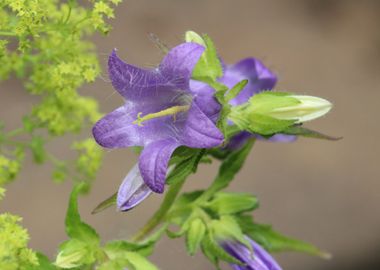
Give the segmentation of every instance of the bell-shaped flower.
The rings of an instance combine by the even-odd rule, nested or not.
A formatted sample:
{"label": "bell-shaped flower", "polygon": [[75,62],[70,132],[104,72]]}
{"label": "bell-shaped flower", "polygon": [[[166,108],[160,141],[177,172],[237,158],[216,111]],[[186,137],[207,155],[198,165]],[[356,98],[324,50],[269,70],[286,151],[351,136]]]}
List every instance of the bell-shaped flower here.
{"label": "bell-shaped flower", "polygon": [[190,78],[194,67],[204,51],[204,47],[195,43],[183,43],[169,51],[157,68],[151,70],[139,68],[124,62],[117,56],[115,51],[110,55],[108,65],[110,78],[114,88],[125,98],[125,104],[98,121],[93,128],[93,136],[99,144],[107,148],[118,148],[136,146],[143,146],[144,148],[139,158],[139,170],[146,185],[155,192],[163,193],[169,160],[176,147],[185,146],[192,148],[212,148],[221,145],[224,138],[222,133],[217,128],[214,122],[216,111],[210,110],[208,103],[214,102],[214,91],[207,91],[200,94],[190,88]]}
{"label": "bell-shaped flower", "polygon": [[221,245],[225,251],[238,260],[243,264],[241,265],[233,264],[231,265],[234,270],[283,270],[280,266],[268,252],[258,244],[250,238],[246,237],[246,238],[251,246],[250,248],[243,244],[237,241],[229,240],[224,241]]}

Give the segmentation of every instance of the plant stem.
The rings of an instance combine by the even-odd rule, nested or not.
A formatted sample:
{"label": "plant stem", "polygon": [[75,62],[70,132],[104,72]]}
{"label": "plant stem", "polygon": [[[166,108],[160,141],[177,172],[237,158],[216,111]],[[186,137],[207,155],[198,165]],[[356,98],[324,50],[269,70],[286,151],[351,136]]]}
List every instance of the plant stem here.
{"label": "plant stem", "polygon": [[0,36],[16,36],[16,34],[12,32],[4,31],[0,31]]}
{"label": "plant stem", "polygon": [[157,225],[159,225],[164,218],[167,213],[170,209],[174,202],[182,187],[185,182],[185,178],[184,180],[178,182],[171,185],[160,207],[155,213],[148,221],[142,229],[140,229],[132,239],[134,241],[140,241],[145,238],[144,237],[155,229]]}

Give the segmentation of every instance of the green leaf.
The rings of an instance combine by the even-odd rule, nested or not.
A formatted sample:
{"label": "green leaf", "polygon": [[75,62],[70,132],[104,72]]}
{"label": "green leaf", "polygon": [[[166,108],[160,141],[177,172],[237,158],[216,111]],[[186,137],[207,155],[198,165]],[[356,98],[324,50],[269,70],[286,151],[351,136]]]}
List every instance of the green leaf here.
{"label": "green leaf", "polygon": [[254,196],[250,194],[244,193],[230,193],[218,192],[213,198],[206,206],[208,207],[219,215],[226,215],[240,213],[246,211],[250,211],[257,208],[259,204],[258,199]]}
{"label": "green leaf", "polygon": [[203,239],[206,233],[206,226],[200,218],[195,218],[190,222],[186,237],[186,244],[188,253],[192,256],[194,255]]}
{"label": "green leaf", "polygon": [[115,193],[106,199],[96,206],[94,210],[90,213],[92,214],[96,214],[114,205],[116,205],[117,193],[116,191]]}
{"label": "green leaf", "polygon": [[126,251],[125,256],[127,259],[133,266],[136,270],[157,270],[158,268],[150,262],[144,257],[138,253],[132,252],[127,252]]}
{"label": "green leaf", "polygon": [[57,267],[53,264],[50,261],[48,257],[43,254],[39,252],[37,252],[38,265],[34,266],[29,266],[24,270],[42,270],[40,269],[47,270],[57,270]]}
{"label": "green leaf", "polygon": [[186,42],[194,42],[206,47],[205,50],[198,62],[193,70],[192,77],[197,80],[201,81],[210,82],[217,81],[215,80],[223,75],[222,67],[218,57],[216,49],[211,39],[206,35],[200,36],[194,32],[188,31],[186,34]]}
{"label": "green leaf", "polygon": [[96,231],[92,227],[85,223],[81,221],[80,215],[78,209],[78,201],[77,203],[78,195],[82,189],[87,187],[85,183],[80,183],[75,186],[71,194],[68,208],[65,221],[67,234],[71,237],[85,242],[92,245],[99,245],[99,237]]}
{"label": "green leaf", "polygon": [[320,257],[327,259],[332,256],[328,253],[323,251],[313,245],[309,243],[286,236],[272,229],[271,225],[268,225],[253,223],[252,218],[245,217],[239,221],[245,234],[249,236],[261,245],[266,249],[271,252],[294,251],[301,252]]}
{"label": "green leaf", "polygon": [[342,137],[336,137],[323,134],[317,131],[312,130],[298,125],[297,126],[293,126],[286,129],[281,133],[283,133],[291,135],[303,136],[304,137],[314,138],[328,140],[334,141],[342,139]]}

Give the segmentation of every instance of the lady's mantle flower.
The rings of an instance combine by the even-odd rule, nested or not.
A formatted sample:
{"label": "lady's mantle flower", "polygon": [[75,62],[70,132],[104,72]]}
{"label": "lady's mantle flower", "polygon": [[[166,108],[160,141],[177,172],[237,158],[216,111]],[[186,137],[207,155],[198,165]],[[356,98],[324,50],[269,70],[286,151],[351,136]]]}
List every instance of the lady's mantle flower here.
{"label": "lady's mantle flower", "polygon": [[204,51],[204,47],[195,43],[184,43],[172,49],[162,61],[158,68],[151,70],[142,69],[125,63],[117,56],[115,51],[109,56],[109,75],[114,87],[126,100],[124,105],[107,115],[94,125],[93,134],[97,142],[104,147],[111,148],[118,148],[134,146],[140,146],[144,147],[139,159],[139,168],[142,177],[147,186],[155,192],[163,193],[169,159],[175,149],[181,145],[193,148],[211,148],[220,145],[224,139],[222,134],[211,119],[214,112],[207,107],[208,101],[214,101],[213,91],[207,91],[201,95],[190,89],[189,83],[193,68]]}
{"label": "lady's mantle flower", "polygon": [[238,265],[234,264],[232,265],[233,269],[238,270],[282,270],[282,269],[269,253],[258,244],[251,239],[247,237],[247,239],[251,245],[251,249],[239,242],[235,241],[227,241],[223,242],[222,246],[226,252],[237,259],[243,263],[243,265]]}

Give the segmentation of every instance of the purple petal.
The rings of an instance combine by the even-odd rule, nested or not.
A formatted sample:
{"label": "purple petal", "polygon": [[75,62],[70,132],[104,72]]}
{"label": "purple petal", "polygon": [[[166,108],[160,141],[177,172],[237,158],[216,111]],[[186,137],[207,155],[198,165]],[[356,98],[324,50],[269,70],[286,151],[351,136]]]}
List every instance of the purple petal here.
{"label": "purple petal", "polygon": [[193,148],[210,148],[215,147],[221,145],[224,139],[223,135],[211,119],[206,116],[199,108],[195,101],[193,102],[188,112],[187,118],[180,138],[180,142],[184,145]]}
{"label": "purple petal", "polygon": [[263,137],[257,134],[255,134],[255,138],[256,137],[261,140],[271,142],[282,142],[286,143],[288,142],[292,142],[296,141],[297,137],[298,136],[293,135],[281,134],[276,134],[268,138]]}
{"label": "purple petal", "polygon": [[191,91],[200,110],[215,123],[216,122],[219,115],[221,109],[221,105],[219,104],[214,96],[215,92],[215,90],[207,84],[199,81],[191,80],[190,81],[190,91]]}
{"label": "purple petal", "polygon": [[269,253],[251,239],[247,238],[252,246],[253,252],[243,244],[237,241],[233,240],[225,241],[222,243],[222,247],[231,255],[242,262],[245,265],[231,265],[234,269],[239,270],[282,270],[278,264]]}
{"label": "purple petal", "polygon": [[150,195],[152,191],[144,182],[141,175],[137,163],[127,175],[123,181],[118,191],[117,200],[117,207],[122,211],[126,211],[131,209],[137,205]]}
{"label": "purple petal", "polygon": [[[134,146],[143,146],[148,144],[153,141],[159,140],[175,136],[175,132],[172,127],[175,123],[172,116],[161,117],[144,122],[142,126],[132,123],[137,119],[137,115],[141,112],[143,116],[152,113],[158,112],[169,107],[176,105],[175,103],[171,104],[168,100],[166,103],[161,104],[146,102],[136,102],[134,103],[127,101],[125,105],[108,114],[96,123],[93,128],[93,135],[96,141],[102,146],[108,148],[118,148]],[[178,119],[183,118],[184,113],[179,113]]]}
{"label": "purple petal", "polygon": [[252,246],[254,251],[254,255],[256,259],[257,260],[261,261],[266,265],[269,270],[282,270],[282,268],[280,266],[268,252],[258,244],[254,241],[252,239],[248,238]]}
{"label": "purple petal", "polygon": [[225,84],[230,88],[242,80],[248,79],[248,83],[245,87],[239,94],[239,95],[230,102],[231,105],[239,105],[247,101],[253,95],[263,90],[270,90],[275,86],[277,79],[276,75],[269,70],[260,60],[253,58],[246,58],[234,65],[226,68],[224,77],[220,81]]}
{"label": "purple petal", "polygon": [[226,147],[227,149],[232,150],[236,150],[242,147],[246,142],[249,138],[255,137],[259,140],[269,142],[280,142],[285,143],[292,142],[296,141],[297,137],[297,136],[292,135],[280,134],[276,134],[268,138],[266,138],[258,134],[254,134],[244,131],[239,133],[232,137]]}
{"label": "purple petal", "polygon": [[165,183],[166,175],[168,168],[169,159],[176,148],[181,145],[176,140],[172,138],[168,138],[163,140],[155,141],[147,145],[142,152],[139,158],[139,168],[144,181],[154,192],[161,193],[164,191],[164,187]]}
{"label": "purple petal", "polygon": [[168,94],[176,90],[174,85],[169,82],[157,69],[150,70],[142,69],[126,63],[119,58],[114,50],[111,54],[108,61],[108,72],[113,86],[119,93],[121,95],[128,100],[135,101],[142,101],[146,99],[157,98],[160,100],[165,100]]}
{"label": "purple petal", "polygon": [[189,81],[191,77],[193,69],[201,56],[205,48],[199,44],[193,43],[184,43],[172,48],[162,61],[159,68],[161,74],[172,84],[176,86],[180,89],[186,90],[189,89]]}

